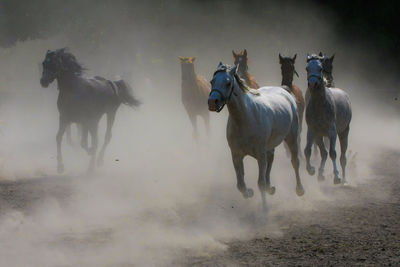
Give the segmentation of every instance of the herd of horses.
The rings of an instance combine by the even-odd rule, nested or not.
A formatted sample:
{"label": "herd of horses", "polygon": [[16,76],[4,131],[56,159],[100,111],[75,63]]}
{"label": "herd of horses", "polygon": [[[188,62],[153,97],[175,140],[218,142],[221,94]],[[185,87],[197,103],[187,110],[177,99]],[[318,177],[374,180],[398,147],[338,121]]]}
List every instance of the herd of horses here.
{"label": "herd of horses", "polygon": [[[253,197],[254,193],[252,189],[247,187],[244,178],[243,158],[248,155],[256,158],[259,168],[258,188],[261,194],[263,207],[266,208],[266,193],[274,194],[275,190],[270,181],[270,174],[274,158],[275,148],[284,142],[290,156],[296,179],[296,194],[301,197],[304,193],[299,173],[300,137],[304,115],[308,127],[306,146],[304,150],[307,171],[311,175],[315,175],[315,169],[310,163],[311,149],[314,143],[319,148],[321,160],[318,172],[318,180],[324,180],[324,169],[328,154],[325,144],[329,144],[329,155],[333,163],[334,184],[346,184],[346,155],[350,122],[352,115],[350,100],[346,92],[334,87],[332,72],[333,57],[328,57],[322,53],[307,55],[307,75],[308,87],[305,94],[293,83],[293,77],[298,74],[295,68],[296,54],[292,57],[284,57],[279,54],[282,78],[281,86],[266,86],[260,87],[248,70],[248,55],[246,49],[238,53],[232,50],[234,66],[219,63],[210,82],[195,72],[194,65],[196,57],[179,57],[182,75],[182,101],[193,127],[193,136],[197,139],[197,116],[203,117],[208,133],[210,126],[210,112],[220,112],[226,105],[229,113],[227,125],[227,140],[230,148],[237,179],[237,188],[245,198]],[[57,103],[59,114],[59,127],[56,138],[57,148],[57,168],[60,173],[64,171],[61,146],[63,136],[73,122],[80,126],[81,138],[81,146],[90,154],[89,172],[93,171],[96,164],[102,165],[105,150],[111,139],[111,131],[118,107],[123,103],[133,107],[141,105],[139,101],[135,98],[129,85],[123,80],[112,81],[98,76],[87,78],[83,75],[84,69],[67,49],[63,48],[52,51],[48,50],[43,63],[43,71],[40,83],[44,88],[57,79],[59,93]],[[107,117],[107,126],[104,143],[97,156],[98,142],[98,123],[105,113]],[[336,140],[338,136],[341,149],[340,162],[342,170],[342,178],[339,177],[339,172],[336,162]],[[91,137],[91,146],[87,145],[89,133]],[[330,141],[324,143],[324,137]]]}

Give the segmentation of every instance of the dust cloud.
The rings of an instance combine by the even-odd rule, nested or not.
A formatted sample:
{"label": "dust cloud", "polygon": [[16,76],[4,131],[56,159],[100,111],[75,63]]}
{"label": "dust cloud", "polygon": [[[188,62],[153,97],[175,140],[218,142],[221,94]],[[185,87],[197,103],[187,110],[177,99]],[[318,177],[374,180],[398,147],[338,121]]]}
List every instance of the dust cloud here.
{"label": "dust cloud", "polygon": [[[301,77],[293,80],[305,93],[305,57],[307,52],[335,53],[334,74],[336,86],[347,91],[352,101],[354,115],[350,130],[349,183],[354,187],[371,179],[370,162],[383,147],[400,148],[394,141],[399,131],[394,88],[390,75],[382,73],[368,46],[360,44],[357,48],[338,37],[324,10],[304,4],[297,6],[275,2],[253,6],[262,10],[244,11],[245,5],[229,1],[134,1],[110,1],[103,4],[81,4],[71,1],[65,15],[53,11],[55,5],[41,6],[47,15],[43,24],[48,32],[39,38],[18,41],[12,46],[0,48],[0,169],[0,193],[15,185],[23,192],[13,193],[8,202],[0,202],[0,266],[160,266],[173,265],[188,253],[192,255],[209,255],[225,249],[230,240],[251,238],[258,235],[280,236],[281,230],[274,218],[277,213],[290,216],[291,211],[312,209],[315,202],[336,200],[328,193],[333,188],[331,161],[326,164],[327,181],[320,184],[306,173],[302,161],[301,176],[306,192],[304,197],[298,198],[295,193],[295,177],[289,160],[280,146],[277,150],[271,178],[278,191],[274,196],[268,196],[269,214],[263,216],[258,189],[252,199],[244,200],[236,189],[236,180],[225,135],[227,111],[211,115],[211,133],[208,137],[200,120],[200,139],[197,144],[192,138],[192,128],[180,100],[180,68],[177,56],[196,56],[195,69],[209,80],[219,61],[232,64],[231,50],[248,49],[250,70],[260,85],[279,85],[281,80],[277,54],[297,55],[296,67]],[[56,82],[45,89],[40,87],[40,65],[47,50],[66,46],[88,70],[86,76],[100,75],[111,80],[118,74],[131,84],[137,97],[144,103],[137,111],[123,105],[118,111],[111,143],[106,153],[105,166],[97,169],[94,175],[88,176],[84,173],[90,158],[79,148],[75,130],[75,145],[67,146],[64,136],[63,148],[66,171],[64,175],[56,175],[55,136],[58,125],[56,102],[58,92]],[[245,158],[245,178],[250,188],[257,189],[257,167],[254,159]],[[102,120],[99,136],[102,142],[105,128]],[[368,54],[369,65],[365,64]]]}

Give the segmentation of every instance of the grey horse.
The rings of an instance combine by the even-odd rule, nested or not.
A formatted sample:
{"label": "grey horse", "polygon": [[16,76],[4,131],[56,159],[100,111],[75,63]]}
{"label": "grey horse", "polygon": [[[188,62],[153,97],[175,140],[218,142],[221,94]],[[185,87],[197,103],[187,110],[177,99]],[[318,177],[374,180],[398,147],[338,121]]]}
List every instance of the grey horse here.
{"label": "grey horse", "polygon": [[310,164],[311,148],[314,142],[319,146],[321,157],[321,162],[318,175],[318,180],[324,180],[324,169],[328,153],[322,138],[326,136],[329,138],[329,155],[332,161],[334,170],[334,184],[338,184],[342,181],[339,177],[339,173],[336,162],[336,151],[335,149],[337,136],[339,136],[341,151],[340,161],[343,175],[342,183],[346,183],[346,152],[348,144],[348,137],[352,115],[351,105],[348,94],[342,90],[337,88],[327,88],[323,79],[323,69],[320,57],[315,55],[307,56],[308,63],[306,68],[307,72],[308,85],[308,89],[310,93],[310,97],[306,109],[306,121],[308,126],[307,139],[307,144],[304,151],[307,163],[307,170],[310,175],[314,175],[316,169]]}
{"label": "grey horse", "polygon": [[222,110],[226,103],[229,113],[227,128],[227,138],[231,151],[232,158],[237,178],[237,187],[244,197],[248,198],[253,196],[253,190],[245,186],[244,175],[243,159],[247,154],[258,160],[259,172],[258,185],[262,198],[263,209],[266,209],[265,191],[271,194],[275,194],[275,187],[270,185],[270,173],[274,157],[274,150],[281,142],[285,141],[291,152],[291,160],[296,176],[296,193],[300,196],[304,194],[304,190],[299,175],[298,141],[299,127],[297,112],[297,107],[294,99],[291,94],[281,87],[262,87],[257,90],[248,88],[243,81],[239,77],[237,73],[238,66],[231,68],[220,63],[214,74],[211,82],[212,88],[208,101],[209,110],[218,112]]}
{"label": "grey horse", "polygon": [[[67,127],[72,123],[76,123],[82,127],[81,145],[91,156],[88,172],[93,171],[95,164],[98,142],[98,124],[103,114],[107,114],[107,127],[105,135],[105,141],[100,151],[97,161],[100,166],[103,162],[104,152],[111,139],[111,131],[117,110],[121,103],[131,106],[137,106],[141,103],[132,95],[131,89],[127,83],[122,80],[116,81],[110,81],[98,76],[91,78],[86,78],[82,76],[84,69],[78,62],[74,56],[64,48],[52,51],[48,50],[42,64],[43,70],[40,82],[43,87],[46,87],[55,80],[57,80],[59,93],[57,103],[60,116],[59,119],[59,127],[56,138],[57,146],[57,169],[59,173],[63,172],[64,168],[61,149],[62,138]],[[91,148],[88,147],[88,136],[89,132],[91,136]]]}

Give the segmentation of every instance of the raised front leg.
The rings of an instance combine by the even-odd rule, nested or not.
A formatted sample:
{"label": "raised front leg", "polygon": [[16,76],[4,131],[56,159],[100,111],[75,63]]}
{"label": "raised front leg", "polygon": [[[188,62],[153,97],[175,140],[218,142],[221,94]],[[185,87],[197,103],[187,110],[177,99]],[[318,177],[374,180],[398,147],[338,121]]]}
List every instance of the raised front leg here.
{"label": "raised front leg", "polygon": [[244,198],[249,198],[253,196],[254,194],[253,190],[251,188],[247,188],[245,183],[244,180],[244,171],[243,160],[244,156],[242,155],[232,153],[232,158],[237,178],[237,188],[242,194]]}
{"label": "raised front leg", "polygon": [[64,172],[64,168],[62,154],[61,147],[62,143],[62,139],[67,126],[68,126],[68,124],[60,115],[59,124],[59,128],[56,136],[57,150],[57,169],[58,173],[60,173]]}
{"label": "raised front leg", "polygon": [[320,166],[318,172],[318,181],[322,181],[325,179],[324,174],[324,169],[326,162],[328,153],[326,149],[323,141],[323,137],[320,137],[316,138],[316,143],[318,146],[320,150],[321,160]]}
{"label": "raised front leg", "polygon": [[312,146],[314,142],[314,135],[312,131],[309,127],[307,133],[307,143],[304,152],[306,159],[306,168],[308,172],[310,175],[314,175],[315,173],[315,168],[311,165],[310,161],[311,153]]}
{"label": "raised front leg", "polygon": [[100,166],[103,165],[104,160],[104,156],[105,150],[109,143],[111,139],[112,135],[112,130],[113,124],[115,119],[116,111],[108,113],[107,114],[107,127],[105,135],[105,140],[103,145],[101,149],[97,160],[97,164]]}
{"label": "raised front leg", "polygon": [[336,162],[336,156],[337,158],[336,149],[336,141],[337,137],[336,126],[334,125],[330,128],[329,133],[329,138],[330,146],[329,155],[332,161],[333,165],[334,180],[334,184],[338,184],[342,182],[341,181],[339,177],[339,173]]}

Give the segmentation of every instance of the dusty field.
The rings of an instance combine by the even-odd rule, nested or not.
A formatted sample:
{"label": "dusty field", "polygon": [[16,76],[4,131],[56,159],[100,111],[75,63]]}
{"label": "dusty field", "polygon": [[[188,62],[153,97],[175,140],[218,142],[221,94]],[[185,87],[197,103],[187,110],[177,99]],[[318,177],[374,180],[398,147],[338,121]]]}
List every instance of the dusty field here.
{"label": "dusty field", "polygon": [[[400,167],[400,152],[386,152],[380,155],[373,167],[375,179],[355,188],[333,188],[326,193],[335,197],[335,202],[321,202],[317,204],[314,210],[307,212],[296,212],[289,214],[278,214],[275,218],[284,235],[278,237],[262,235],[250,240],[233,240],[227,243],[228,248],[224,253],[220,253],[207,257],[188,257],[181,261],[187,266],[282,266],[400,266],[400,183],[399,179]],[[390,191],[389,195],[383,194]]]}
{"label": "dusty field", "polygon": [[[260,224],[264,223],[255,218],[253,223],[254,231],[247,237],[231,235],[226,238],[222,238],[219,242],[226,245],[225,249],[209,249],[200,253],[196,247],[175,246],[157,251],[164,254],[168,249],[168,258],[164,262],[159,254],[156,261],[132,262],[126,259],[116,258],[105,261],[104,266],[180,265],[189,266],[240,266],[244,265],[265,266],[400,266],[400,183],[399,179],[400,163],[400,151],[385,151],[380,154],[372,167],[374,178],[356,187],[348,187],[344,188],[327,186],[323,192],[336,201],[319,201],[311,210],[275,212],[267,219],[269,225],[273,225],[276,229],[268,232]],[[9,220],[12,212],[22,213],[25,219],[8,229],[16,239],[21,238],[21,233],[18,229],[23,229],[28,244],[32,247],[32,240],[28,237],[35,234],[26,232],[27,219],[32,215],[50,199],[56,199],[62,209],[70,207],[76,191],[72,185],[77,178],[65,177],[49,177],[5,182],[0,183],[0,221]],[[46,243],[46,247],[53,245],[70,255],[75,255],[69,261],[59,259],[49,251],[51,258],[43,259],[43,264],[51,266],[72,266],[79,264],[94,266],[93,261],[85,261],[86,254],[93,256],[93,251],[101,250],[114,238],[113,227],[88,230],[64,232],[43,240],[34,240],[33,244]],[[194,211],[190,212],[186,210],[179,213],[186,213],[186,222],[178,222],[178,227],[196,223],[196,216],[192,216]],[[21,266],[27,262],[9,258],[2,258],[1,264]],[[149,212],[146,216],[142,215],[142,220],[160,219]],[[17,253],[3,251],[3,255],[14,257]],[[35,248],[24,248],[28,251],[35,251]],[[7,227],[2,226],[2,231],[6,231]],[[41,261],[34,260],[34,265]],[[3,243],[3,248],[8,246]],[[25,256],[22,252],[21,259]]]}

